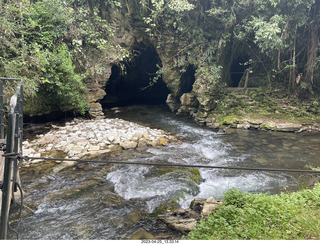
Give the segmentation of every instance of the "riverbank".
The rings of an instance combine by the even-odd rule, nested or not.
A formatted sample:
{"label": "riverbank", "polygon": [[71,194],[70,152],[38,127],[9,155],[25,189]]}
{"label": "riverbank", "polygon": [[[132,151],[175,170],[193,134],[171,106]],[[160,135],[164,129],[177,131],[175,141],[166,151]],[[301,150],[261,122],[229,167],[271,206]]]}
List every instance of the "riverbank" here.
{"label": "riverbank", "polygon": [[198,123],[216,129],[223,129],[227,128],[244,129],[266,130],[282,132],[293,132],[297,133],[302,132],[320,132],[320,102],[318,97],[310,95],[309,97],[302,99],[301,90],[294,93],[289,93],[282,89],[275,89],[271,90],[266,88],[257,88],[248,90],[233,88],[223,88],[218,95],[221,97],[212,98],[205,103],[205,106],[199,106],[193,93],[186,93],[181,96],[179,104],[169,96],[167,100],[169,107],[179,115],[190,115]]}

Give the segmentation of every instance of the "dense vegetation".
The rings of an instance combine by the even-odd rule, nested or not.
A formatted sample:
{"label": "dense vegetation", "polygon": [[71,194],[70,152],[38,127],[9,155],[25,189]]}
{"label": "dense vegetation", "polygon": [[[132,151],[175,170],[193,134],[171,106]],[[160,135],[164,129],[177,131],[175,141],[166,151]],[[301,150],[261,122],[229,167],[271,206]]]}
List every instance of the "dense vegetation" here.
{"label": "dense vegetation", "polygon": [[[25,113],[31,115],[45,114],[54,111],[73,111],[84,113],[88,110],[88,103],[97,101],[90,97],[107,84],[112,65],[118,65],[122,73],[126,73],[125,66],[140,52],[136,48],[140,41],[154,47],[160,59],[154,82],[161,76],[173,94],[178,98],[186,91],[183,84],[184,75],[191,71],[195,80],[191,88],[199,103],[199,111],[209,117],[211,112],[230,115],[243,111],[269,115],[278,113],[281,118],[287,112],[273,102],[278,98],[291,97],[300,106],[303,99],[313,98],[295,112],[294,116],[300,118],[310,112],[316,116],[315,120],[319,123],[320,101],[318,94],[320,87],[319,50],[320,0],[0,0],[0,77],[23,78],[25,83]],[[252,195],[233,190],[226,194],[224,206],[206,220],[202,220],[196,231],[190,233],[188,238],[193,239],[320,239],[318,214],[320,190],[318,185],[314,190],[307,190],[297,193],[272,196],[265,194]],[[236,87],[240,86],[265,87],[248,93],[251,99],[258,102],[261,111],[246,105],[247,102],[224,90],[226,86]],[[11,94],[16,84],[6,83],[7,94]],[[286,114],[289,118],[293,114]]]}
{"label": "dense vegetation", "polygon": [[[290,91],[303,91],[306,98],[318,90],[320,72],[318,68],[319,62],[318,50],[319,38],[319,0],[176,0],[64,0],[0,0],[0,77],[22,77],[26,84],[26,112],[32,115],[56,111],[76,110],[82,112],[86,110],[89,93],[88,84],[98,82],[98,76],[105,72],[106,67],[116,63],[121,66],[136,54],[133,46],[128,44],[129,34],[122,30],[136,30],[134,38],[148,39],[157,50],[161,59],[158,75],[162,75],[168,86],[175,94],[179,95],[179,78],[191,66],[195,71],[196,80],[193,89],[195,93],[200,92],[204,86],[208,93],[214,94],[216,83],[231,86],[238,86],[239,81],[232,78],[238,69],[242,74],[246,70],[254,71],[249,77],[248,86],[268,86],[272,88],[280,85],[284,86]],[[103,86],[108,82],[106,77]],[[243,87],[243,78],[240,83]]]}
{"label": "dense vegetation", "polygon": [[197,229],[189,233],[186,239],[199,240],[215,239],[216,240],[252,240],[293,240],[320,239],[320,221],[318,217],[319,213],[320,185],[311,190],[307,189],[292,194],[284,193],[277,195],[244,193],[236,189],[231,189],[225,194],[224,203],[215,213],[204,219],[197,225]]}

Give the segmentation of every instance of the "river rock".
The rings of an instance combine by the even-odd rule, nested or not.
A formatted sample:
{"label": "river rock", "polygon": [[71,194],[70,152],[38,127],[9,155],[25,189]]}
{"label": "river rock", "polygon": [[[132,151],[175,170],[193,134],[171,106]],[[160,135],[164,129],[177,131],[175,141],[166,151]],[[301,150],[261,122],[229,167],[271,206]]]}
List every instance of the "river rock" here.
{"label": "river rock", "polygon": [[205,204],[206,199],[200,198],[196,198],[191,202],[190,207],[191,209],[196,212],[200,214],[203,208],[204,202]]}
{"label": "river rock", "polygon": [[168,142],[168,139],[164,138],[159,138],[157,141],[157,145],[164,146],[167,144],[168,144],[169,140]]}
{"label": "river rock", "polygon": [[183,231],[191,231],[196,228],[197,220],[195,219],[189,218],[191,219],[184,219],[171,216],[170,216],[163,219],[164,221],[168,226],[169,227],[176,230]]}
{"label": "river rock", "polygon": [[213,213],[215,209],[217,209],[221,203],[216,200],[212,197],[208,198],[204,203],[203,208],[201,212],[201,216],[205,217]]}
{"label": "river rock", "polygon": [[138,209],[134,210],[126,217],[127,222],[134,224],[138,223],[139,221],[145,217],[148,213],[146,210],[136,210]]}
{"label": "river rock", "polygon": [[131,240],[155,240],[155,238],[152,234],[148,232],[144,229],[140,229],[132,235]]}
{"label": "river rock", "polygon": [[46,136],[42,136],[38,141],[38,145],[39,143],[40,145],[52,143],[55,139],[55,136],[53,135],[44,135]]}
{"label": "river rock", "polygon": [[278,130],[276,131],[285,132],[295,132],[299,131],[302,127],[302,125],[301,124],[293,123],[287,123],[283,124],[277,124],[276,129]]}
{"label": "river rock", "polygon": [[116,194],[112,193],[108,194],[106,194],[102,199],[102,201],[106,208],[119,208],[120,206],[125,204],[125,199],[122,197]]}
{"label": "river rock", "polygon": [[136,143],[138,142],[132,141],[125,141],[121,143],[120,142],[120,146],[121,146],[125,149],[132,149],[136,148],[138,144]]}
{"label": "river rock", "polygon": [[259,129],[261,124],[264,122],[261,120],[249,120],[248,122],[250,126],[250,128]]}
{"label": "river rock", "polygon": [[200,216],[199,213],[196,212],[190,209],[187,209],[179,208],[177,209],[172,211],[167,213],[167,214],[159,216],[161,220],[167,224],[170,228],[181,231],[190,231],[194,229]]}

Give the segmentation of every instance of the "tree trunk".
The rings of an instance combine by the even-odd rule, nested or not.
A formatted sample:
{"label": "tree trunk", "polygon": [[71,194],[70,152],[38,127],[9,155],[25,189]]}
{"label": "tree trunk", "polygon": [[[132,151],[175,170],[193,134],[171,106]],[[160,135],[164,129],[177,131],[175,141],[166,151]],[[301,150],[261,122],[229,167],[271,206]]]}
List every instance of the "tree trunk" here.
{"label": "tree trunk", "polygon": [[[286,36],[288,26],[289,22],[288,20],[283,28],[281,36],[281,42],[283,42]],[[278,71],[280,71],[281,57],[281,46],[280,44],[278,51],[277,66]]]}
{"label": "tree trunk", "polygon": [[317,18],[319,14],[319,9],[320,1],[318,0],[317,0],[313,6],[311,12],[312,10],[312,21],[310,25],[310,41],[308,47],[308,53],[307,68],[307,72],[306,76],[308,81],[313,85],[314,83],[315,63],[316,63],[317,53],[319,42],[319,33],[317,21]]}

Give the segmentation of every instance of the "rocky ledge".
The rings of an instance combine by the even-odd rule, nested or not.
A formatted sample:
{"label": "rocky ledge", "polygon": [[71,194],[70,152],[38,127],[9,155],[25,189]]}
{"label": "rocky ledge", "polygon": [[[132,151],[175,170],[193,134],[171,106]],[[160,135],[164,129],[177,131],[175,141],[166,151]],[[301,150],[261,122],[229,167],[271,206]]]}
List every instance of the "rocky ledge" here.
{"label": "rocky ledge", "polygon": [[206,126],[213,128],[229,128],[244,129],[267,130],[275,131],[280,132],[291,132],[295,133],[308,132],[320,132],[320,128],[318,125],[314,124],[301,123],[283,122],[276,121],[264,119],[260,119],[244,118],[238,119],[234,117],[226,117],[221,121],[217,122],[217,120],[213,119],[207,119],[205,122]]}
{"label": "rocky ledge", "polygon": [[163,146],[172,141],[178,141],[175,137],[159,129],[153,129],[120,119],[107,119],[85,120],[74,119],[72,122],[68,122],[63,126],[52,125],[52,129],[45,134],[37,136],[37,138],[33,140],[23,142],[24,150],[24,155],[31,157],[41,157],[44,155],[50,155],[50,152],[55,151],[61,151],[64,156],[68,158],[81,158],[85,156],[92,156],[110,152],[116,148],[122,150],[133,149],[141,147],[156,146]]}

